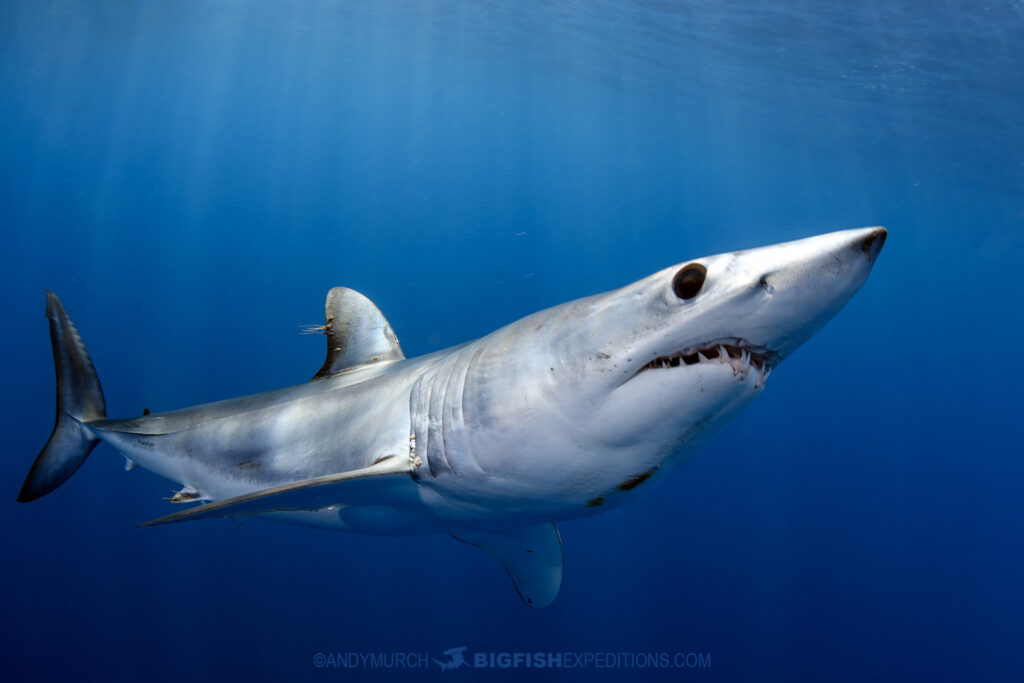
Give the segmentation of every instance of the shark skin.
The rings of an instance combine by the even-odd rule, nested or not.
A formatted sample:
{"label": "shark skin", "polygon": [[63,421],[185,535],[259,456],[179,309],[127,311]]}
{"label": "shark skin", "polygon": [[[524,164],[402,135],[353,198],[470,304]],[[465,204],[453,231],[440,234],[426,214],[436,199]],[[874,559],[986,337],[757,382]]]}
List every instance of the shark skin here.
{"label": "shark skin", "polygon": [[556,523],[602,513],[635,499],[693,453],[762,391],[772,370],[835,315],[864,283],[884,243],[886,230],[879,227],[836,232],[771,246],[705,257],[675,265],[624,287],[539,311],[473,342],[407,360],[389,323],[374,304],[350,288],[332,288],[326,303],[327,360],[309,383],[168,412],[107,420],[102,388],[82,340],[56,295],[47,291],[47,308],[57,376],[57,419],[52,436],[32,466],[18,499],[27,503],[51,492],[71,476],[98,442],[106,442],[135,464],[182,485],[172,501],[199,504],[146,524],[155,525],[217,517],[250,516],[377,535],[447,534],[492,553],[504,565],[525,603],[538,607],[552,603],[561,588],[564,560]]}

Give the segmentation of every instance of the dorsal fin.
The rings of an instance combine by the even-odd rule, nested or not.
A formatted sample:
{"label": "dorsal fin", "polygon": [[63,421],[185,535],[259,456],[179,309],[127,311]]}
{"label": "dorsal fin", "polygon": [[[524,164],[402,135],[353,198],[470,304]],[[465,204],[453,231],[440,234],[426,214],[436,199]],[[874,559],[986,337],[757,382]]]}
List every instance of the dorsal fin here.
{"label": "dorsal fin", "polygon": [[325,363],[311,380],[328,377],[348,368],[368,363],[387,360],[401,360],[405,358],[393,329],[376,305],[365,296],[349,288],[335,287],[328,292],[325,305],[326,322],[322,329],[327,337],[327,353]]}

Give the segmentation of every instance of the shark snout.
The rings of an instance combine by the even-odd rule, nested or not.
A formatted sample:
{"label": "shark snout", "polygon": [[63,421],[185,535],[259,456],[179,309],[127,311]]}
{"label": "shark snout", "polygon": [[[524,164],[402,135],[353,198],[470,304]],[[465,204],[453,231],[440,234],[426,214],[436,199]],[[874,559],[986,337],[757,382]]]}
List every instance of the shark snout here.
{"label": "shark snout", "polygon": [[877,257],[885,243],[887,235],[887,230],[883,227],[867,228],[870,232],[861,240],[860,247],[862,251],[866,256],[869,262],[873,263]]}
{"label": "shark snout", "polygon": [[887,232],[884,227],[871,227],[831,233],[750,252],[750,259],[764,270],[755,269],[751,272],[771,272],[772,295],[762,308],[752,315],[752,323],[760,329],[754,336],[784,357],[788,355],[809,338],[840,310],[864,283],[886,240]]}
{"label": "shark snout", "polygon": [[865,276],[877,258],[886,240],[888,230],[879,226],[840,231],[768,247],[767,249],[775,250],[785,267],[810,273],[823,271],[831,264],[840,264],[847,274],[855,277],[856,273],[863,270]]}

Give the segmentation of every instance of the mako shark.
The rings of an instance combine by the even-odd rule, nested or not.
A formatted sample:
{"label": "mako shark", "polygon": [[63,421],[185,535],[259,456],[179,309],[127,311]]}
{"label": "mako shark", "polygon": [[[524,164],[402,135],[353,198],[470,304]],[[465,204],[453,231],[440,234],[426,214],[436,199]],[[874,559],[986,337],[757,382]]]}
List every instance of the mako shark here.
{"label": "mako shark", "polygon": [[258,517],[378,535],[446,534],[489,551],[502,562],[524,602],[538,608],[554,601],[563,581],[563,549],[555,522],[598,514],[629,502],[690,456],[761,391],[774,368],[835,315],[864,283],[886,239],[884,227],[836,232],[766,247],[706,257],[673,266],[617,290],[573,301],[528,316],[477,340],[407,360],[389,323],[371,300],[348,288],[332,288],[326,299],[327,356],[320,370],[305,384],[183,409],[108,420],[99,379],[79,334],[55,293],[47,292],[47,310],[57,378],[56,422],[52,435],[33,464],[17,500],[27,502],[52,492],[77,470],[97,443],[105,440],[129,460],[183,486],[171,501],[200,503],[142,526],[221,517]]}

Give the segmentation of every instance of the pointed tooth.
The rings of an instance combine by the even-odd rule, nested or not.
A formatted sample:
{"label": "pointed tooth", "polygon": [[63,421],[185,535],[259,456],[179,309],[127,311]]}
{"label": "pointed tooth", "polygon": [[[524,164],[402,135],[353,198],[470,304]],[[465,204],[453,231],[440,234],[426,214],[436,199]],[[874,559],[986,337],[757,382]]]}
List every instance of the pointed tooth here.
{"label": "pointed tooth", "polygon": [[699,363],[700,362],[706,362],[709,360],[708,359],[704,354],[699,351],[697,353]]}

